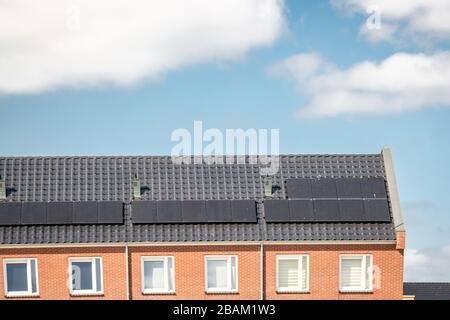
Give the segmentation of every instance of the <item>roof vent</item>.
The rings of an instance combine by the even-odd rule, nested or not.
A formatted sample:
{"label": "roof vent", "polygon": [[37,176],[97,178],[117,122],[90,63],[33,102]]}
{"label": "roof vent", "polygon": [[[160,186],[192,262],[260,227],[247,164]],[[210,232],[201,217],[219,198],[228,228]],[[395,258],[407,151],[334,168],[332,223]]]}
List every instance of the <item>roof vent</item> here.
{"label": "roof vent", "polygon": [[4,180],[3,181],[1,174],[0,177],[0,201],[6,200],[6,184]]}
{"label": "roof vent", "polygon": [[267,197],[272,197],[273,189],[273,184],[272,177],[266,176],[268,177],[264,177],[264,196]]}
{"label": "roof vent", "polygon": [[136,174],[135,176],[132,183],[133,189],[133,199],[140,199],[141,197],[141,186],[140,181],[137,176]]}

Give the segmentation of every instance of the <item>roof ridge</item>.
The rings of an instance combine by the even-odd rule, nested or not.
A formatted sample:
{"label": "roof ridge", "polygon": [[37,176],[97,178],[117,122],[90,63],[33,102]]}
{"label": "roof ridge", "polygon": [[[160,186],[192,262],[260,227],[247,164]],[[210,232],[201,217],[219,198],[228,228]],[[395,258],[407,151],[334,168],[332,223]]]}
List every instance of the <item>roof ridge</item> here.
{"label": "roof ridge", "polygon": [[[13,158],[17,159],[36,158],[62,159],[67,158],[167,158],[172,156],[170,155],[144,155],[139,155],[60,155],[56,156],[52,155],[38,155],[16,156],[0,155],[0,159],[9,159]],[[382,153],[309,153],[299,154],[289,153],[283,154],[285,153],[277,155],[269,155],[269,156],[292,157],[304,157],[319,156],[323,157],[330,156],[378,156]],[[251,155],[247,154],[245,155],[217,155],[217,157],[244,157],[265,156],[263,155]],[[191,155],[187,157],[203,157],[200,155]],[[206,154],[204,157],[208,157]]]}

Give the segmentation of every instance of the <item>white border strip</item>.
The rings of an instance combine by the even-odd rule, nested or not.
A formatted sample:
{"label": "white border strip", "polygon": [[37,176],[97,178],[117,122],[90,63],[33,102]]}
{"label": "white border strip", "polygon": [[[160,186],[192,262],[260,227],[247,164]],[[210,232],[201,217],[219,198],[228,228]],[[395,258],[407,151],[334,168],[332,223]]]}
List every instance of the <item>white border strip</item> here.
{"label": "white border strip", "polygon": [[64,243],[42,244],[32,244],[0,245],[0,249],[35,248],[49,248],[72,247],[123,247],[127,246],[130,247],[177,246],[230,246],[234,245],[251,246],[258,246],[262,244],[267,245],[348,245],[385,245],[396,244],[396,240],[347,240],[343,241],[333,240],[321,240],[319,241],[273,241],[267,242],[261,241],[223,242],[164,242],[139,242],[127,243],[123,242],[113,243]]}
{"label": "white border strip", "polygon": [[385,147],[382,151],[383,160],[384,164],[388,190],[391,207],[395,229],[395,231],[405,231],[404,222],[401,208],[394,167],[392,153],[391,148]]}

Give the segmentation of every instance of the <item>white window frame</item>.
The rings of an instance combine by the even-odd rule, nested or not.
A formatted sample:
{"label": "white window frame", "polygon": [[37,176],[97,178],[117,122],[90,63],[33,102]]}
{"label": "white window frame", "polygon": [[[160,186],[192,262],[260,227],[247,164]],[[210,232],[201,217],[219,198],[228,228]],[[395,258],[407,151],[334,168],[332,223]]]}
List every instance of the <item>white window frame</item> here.
{"label": "white window frame", "polygon": [[[141,256],[141,289],[143,294],[168,294],[175,293],[175,260],[174,256]],[[164,279],[164,288],[162,289],[149,288],[145,288],[145,272],[144,263],[148,261],[156,261],[163,262],[164,266],[163,265],[164,271],[163,269]],[[168,263],[170,257],[172,261],[172,271],[173,269],[172,275],[169,275],[169,267]],[[173,289],[169,289],[169,276],[171,276],[172,283],[173,285]]]}
{"label": "white window frame", "polygon": [[[206,293],[237,293],[239,288],[238,287],[239,282],[238,271],[238,255],[212,255],[210,256],[205,256],[204,263],[205,289]],[[227,288],[208,288],[208,260],[221,260],[227,262]],[[231,276],[232,272],[231,261],[232,258],[235,258],[236,264],[236,288],[232,290]]]}
{"label": "white window frame", "polygon": [[[81,295],[104,295],[103,267],[103,261],[102,257],[70,257],[69,260],[69,281],[70,295],[74,296]],[[73,288],[73,276],[72,263],[74,262],[91,262],[92,266],[92,285],[93,289],[89,290],[78,290]],[[97,273],[95,260],[100,258],[100,268],[101,284],[102,290],[96,290],[97,282]]]}
{"label": "white window frame", "polygon": [[[276,255],[276,284],[277,292],[284,293],[305,293],[309,292],[310,276],[310,259],[309,255],[305,254],[299,255]],[[298,283],[296,288],[280,287],[279,280],[279,269],[280,271],[279,264],[280,260],[293,260],[297,260],[298,266]],[[302,278],[303,270],[302,261],[305,256],[307,260],[306,267],[306,287],[304,290],[302,287]]]}
{"label": "white window frame", "polygon": [[[373,292],[373,254],[344,254],[340,255],[339,264],[339,284],[340,292]],[[343,287],[342,280],[342,261],[345,259],[354,259],[359,258],[362,260],[361,265],[361,287]],[[370,257],[369,274],[369,288],[365,288],[366,280],[367,257]]]}
{"label": "white window frame", "polygon": [[[8,297],[39,296],[39,289],[38,266],[38,262],[36,258],[8,258],[3,260],[4,285],[5,295]],[[27,267],[27,283],[28,291],[9,291],[7,285],[8,287],[7,280],[7,264],[11,264],[14,263],[26,263]],[[36,292],[32,293],[32,284],[31,263],[32,259],[35,261],[36,281]]]}

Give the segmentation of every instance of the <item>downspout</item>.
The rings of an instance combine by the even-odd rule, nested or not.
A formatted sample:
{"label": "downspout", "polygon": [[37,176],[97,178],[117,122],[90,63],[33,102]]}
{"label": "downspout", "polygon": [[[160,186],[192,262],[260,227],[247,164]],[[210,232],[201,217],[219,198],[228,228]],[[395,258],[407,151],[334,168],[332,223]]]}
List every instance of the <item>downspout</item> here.
{"label": "downspout", "polygon": [[264,245],[261,241],[260,248],[260,300],[264,300]]}
{"label": "downspout", "polygon": [[130,277],[129,270],[129,255],[128,246],[126,243],[125,248],[125,258],[126,278],[126,292],[127,300],[130,300],[130,292],[129,281]]}

